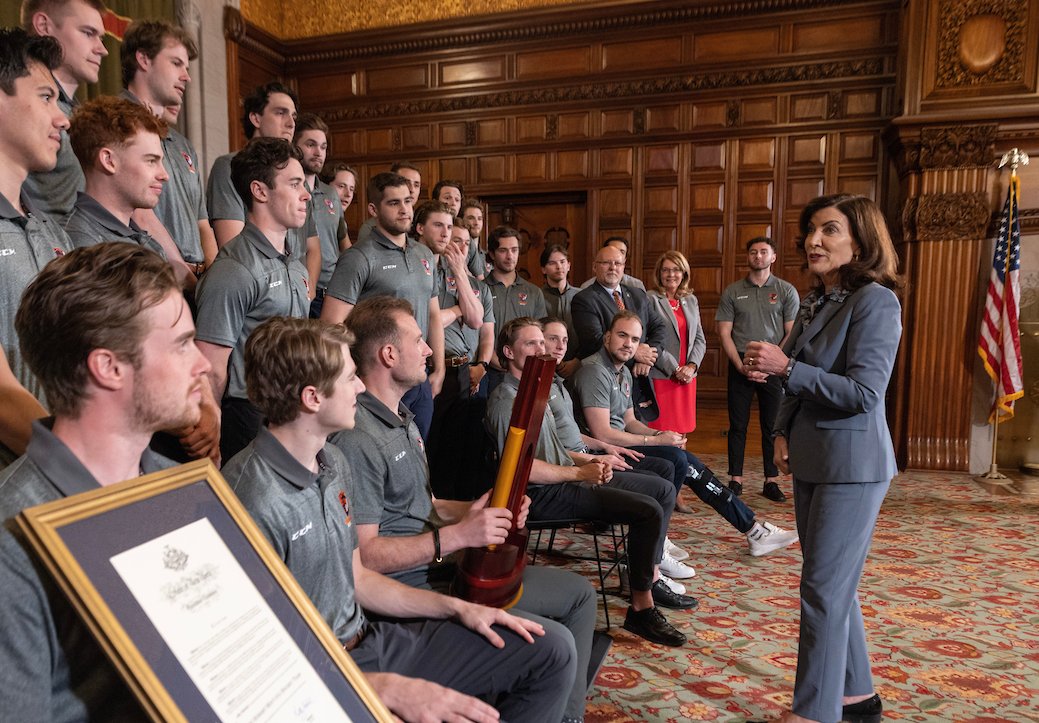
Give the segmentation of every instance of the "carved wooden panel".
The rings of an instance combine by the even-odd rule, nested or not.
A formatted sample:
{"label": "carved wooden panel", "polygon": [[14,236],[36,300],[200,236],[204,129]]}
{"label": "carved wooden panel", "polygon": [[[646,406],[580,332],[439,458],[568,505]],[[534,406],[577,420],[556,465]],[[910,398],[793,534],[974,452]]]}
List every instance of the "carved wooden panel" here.
{"label": "carved wooden panel", "polygon": [[737,197],[738,203],[737,212],[766,213],[771,212],[773,199],[773,183],[769,181],[746,181],[739,183]]}
{"label": "carved wooden panel", "polygon": [[548,162],[546,153],[524,153],[515,155],[516,171],[516,181],[543,181],[548,180]]}
{"label": "carved wooden panel", "polygon": [[676,132],[681,130],[681,106],[677,104],[662,106],[656,106],[646,109],[645,116],[645,130],[650,132],[661,131],[672,131]]}
{"label": "carved wooden panel", "polygon": [[701,319],[706,329],[713,328],[713,320],[716,307],[710,308],[704,304],[705,300],[717,300],[724,289],[720,267],[711,267],[693,266],[691,270],[691,276],[696,295],[701,303]]}
{"label": "carved wooden panel", "polygon": [[858,91],[846,91],[842,93],[843,105],[843,116],[847,118],[863,118],[876,117],[881,109],[881,91],[877,88]]}
{"label": "carved wooden panel", "polygon": [[663,217],[673,221],[677,213],[678,201],[677,187],[667,186],[669,187],[646,187],[644,207],[647,220],[653,217]]}
{"label": "carved wooden panel", "polygon": [[625,42],[604,43],[602,48],[603,60],[603,69],[608,71],[621,70],[642,70],[675,66],[681,64],[683,59],[683,36],[671,36],[657,39]]}
{"label": "carved wooden panel", "polygon": [[856,17],[815,22],[795,23],[792,36],[792,47],[794,52],[816,53],[830,51],[844,51],[857,48],[872,48],[883,43],[883,16],[873,14],[863,17]]}
{"label": "carved wooden panel", "polygon": [[677,229],[673,227],[661,227],[659,228],[647,227],[643,236],[645,248],[645,255],[649,258],[655,259],[662,252],[676,247],[677,235]]}
{"label": "carved wooden panel", "polygon": [[695,259],[699,262],[706,260],[719,260],[723,251],[723,226],[719,224],[709,224],[705,225],[695,224],[690,227],[690,259]]}
{"label": "carved wooden panel", "polygon": [[788,144],[788,167],[792,169],[820,171],[826,159],[826,134],[814,134],[809,136],[796,136],[789,139]]}
{"label": "carved wooden panel", "polygon": [[358,93],[358,79],[356,74],[351,72],[328,75],[303,76],[298,79],[296,90],[301,99],[306,99],[305,103],[311,107],[321,107],[345,97],[355,97]]}
{"label": "carved wooden panel", "polygon": [[605,110],[600,113],[601,132],[603,136],[620,135],[631,135],[634,131],[634,115],[632,110],[622,109],[624,110]]}
{"label": "carved wooden panel", "polygon": [[631,176],[633,171],[633,152],[631,147],[624,147],[622,148],[609,148],[603,149],[599,152],[600,160],[600,172],[603,177],[618,176]]}
{"label": "carved wooden panel", "polygon": [[837,191],[840,192],[865,196],[877,201],[877,181],[876,176],[870,176],[841,176],[838,180],[838,186]]}
{"label": "carved wooden panel", "polygon": [[788,209],[798,209],[804,206],[811,200],[823,194],[823,181],[820,177],[816,179],[792,179],[788,181],[787,188],[786,204]]}
{"label": "carved wooden panel", "polygon": [[507,180],[507,160],[505,155],[482,155],[477,158],[477,183],[500,183]]}
{"label": "carved wooden panel", "polygon": [[771,170],[775,164],[775,148],[776,142],[775,138],[760,138],[739,141],[739,167],[740,171],[759,170]]}
{"label": "carved wooden panel", "polygon": [[746,242],[755,237],[764,236],[772,237],[772,228],[771,224],[765,223],[743,223],[736,225],[736,233],[733,241],[736,252],[740,255],[744,255]]}
{"label": "carved wooden panel", "polygon": [[403,126],[401,134],[401,149],[405,151],[428,150],[434,147],[432,141],[432,129],[430,124],[424,124],[418,125]]}
{"label": "carved wooden panel", "polygon": [[479,82],[496,81],[505,80],[506,62],[503,56],[475,60],[452,62],[444,62],[439,64],[439,81],[441,86],[446,86]]}
{"label": "carved wooden panel", "polygon": [[558,138],[561,140],[572,140],[585,139],[589,137],[590,117],[588,112],[580,112],[576,113],[561,113],[558,117]]}
{"label": "carved wooden panel", "polygon": [[375,153],[391,151],[396,151],[400,149],[400,135],[392,129],[372,129],[366,132],[366,151],[370,153]]}
{"label": "carved wooden panel", "polygon": [[525,52],[516,54],[516,79],[521,80],[539,79],[560,76],[587,74],[591,68],[591,48],[586,45],[582,46],[553,50]]}
{"label": "carved wooden panel", "polygon": [[863,162],[874,163],[878,160],[879,146],[879,137],[874,133],[858,133],[846,132],[841,134],[840,145],[840,163]]}
{"label": "carved wooden panel", "polygon": [[515,118],[515,136],[517,142],[543,141],[546,139],[547,119],[543,114],[536,116],[523,116]]}
{"label": "carved wooden panel", "polygon": [[588,178],[590,174],[589,159],[589,151],[585,150],[578,150],[574,151],[561,151],[556,154],[556,178],[561,180],[566,179],[581,179]]}
{"label": "carved wooden panel", "polygon": [[699,143],[694,145],[693,149],[692,166],[695,171],[722,170],[725,168],[726,156],[725,150],[726,146],[724,142],[713,142],[711,143]]}
{"label": "carved wooden panel", "polygon": [[339,132],[332,132],[329,145],[331,150],[339,157],[354,157],[359,156],[362,152],[362,141],[361,134],[357,131],[341,131]]}
{"label": "carved wooden panel", "polygon": [[[468,158],[444,158],[439,160],[438,164],[439,172],[438,178],[458,180],[464,182],[468,180]],[[429,184],[431,189],[433,184]]]}
{"label": "carved wooden panel", "polygon": [[507,141],[507,125],[505,119],[498,118],[480,121],[476,123],[476,142],[480,145],[504,145]]}
{"label": "carved wooden panel", "polygon": [[725,206],[725,187],[723,182],[697,182],[690,185],[691,213],[695,216],[710,212],[722,213]]}
{"label": "carved wooden panel", "polygon": [[632,191],[628,189],[605,189],[599,192],[599,205],[601,219],[622,219],[626,222],[631,218],[632,210]]}
{"label": "carved wooden panel", "polygon": [[370,68],[365,72],[366,92],[373,94],[398,93],[403,90],[422,89],[428,86],[429,81],[427,64],[393,67],[376,67]]}
{"label": "carved wooden panel", "polygon": [[741,124],[745,126],[756,125],[774,125],[778,120],[778,101],[774,96],[767,98],[756,98],[743,101],[741,108]]}
{"label": "carved wooden panel", "polygon": [[439,144],[441,148],[450,148],[459,147],[467,145],[467,124],[463,122],[452,123],[446,122],[439,124],[439,129],[440,135]]}
{"label": "carved wooden panel", "polygon": [[694,60],[701,61],[709,59],[713,61],[743,58],[773,56],[779,53],[779,28],[770,27],[722,32],[705,33],[694,36]]}
{"label": "carved wooden panel", "polygon": [[791,121],[808,121],[823,120],[827,119],[828,95],[823,93],[792,94],[791,101]]}
{"label": "carved wooden panel", "polygon": [[645,169],[647,173],[658,173],[662,172],[675,173],[678,169],[678,146],[674,145],[666,146],[653,146],[646,148],[645,155]]}
{"label": "carved wooden panel", "polygon": [[695,103],[693,106],[693,117],[692,124],[694,129],[724,128],[727,124],[728,104],[722,100],[718,102],[711,102]]}

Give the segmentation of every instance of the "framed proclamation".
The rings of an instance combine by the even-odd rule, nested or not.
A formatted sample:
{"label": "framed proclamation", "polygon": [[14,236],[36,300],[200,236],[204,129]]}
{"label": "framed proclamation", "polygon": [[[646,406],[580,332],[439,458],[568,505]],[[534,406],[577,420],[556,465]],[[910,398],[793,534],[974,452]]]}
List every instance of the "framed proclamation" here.
{"label": "framed proclamation", "polygon": [[31,543],[147,712],[156,721],[389,721],[392,717],[213,465],[203,460],[24,510],[17,519]]}

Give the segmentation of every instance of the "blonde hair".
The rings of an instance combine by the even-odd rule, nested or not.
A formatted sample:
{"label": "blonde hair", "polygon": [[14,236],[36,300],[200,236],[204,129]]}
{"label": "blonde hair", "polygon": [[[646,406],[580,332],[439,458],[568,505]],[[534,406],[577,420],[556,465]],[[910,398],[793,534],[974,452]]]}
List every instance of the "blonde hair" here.
{"label": "blonde hair", "polygon": [[682,273],[682,279],[676,291],[676,297],[680,297],[692,294],[693,290],[691,283],[691,275],[689,263],[683,254],[676,250],[667,250],[658,259],[655,266],[654,277],[659,291],[664,294],[664,287],[662,282],[661,273],[662,264],[666,260],[670,261],[679,267]]}

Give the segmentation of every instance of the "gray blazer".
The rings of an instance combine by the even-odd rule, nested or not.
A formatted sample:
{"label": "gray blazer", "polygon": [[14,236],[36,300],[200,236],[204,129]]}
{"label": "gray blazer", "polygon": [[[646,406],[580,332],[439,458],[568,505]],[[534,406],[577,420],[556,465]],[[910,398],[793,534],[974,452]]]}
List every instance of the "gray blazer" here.
{"label": "gray blazer", "polygon": [[876,482],[889,480],[897,473],[892,442],[885,415],[885,397],[901,336],[901,307],[893,291],[874,283],[861,288],[840,301],[828,300],[805,328],[799,316],[783,351],[796,360],[785,386],[785,393],[773,430],[787,435],[790,469],[797,480],[812,483]]}
{"label": "gray blazer", "polygon": [[[654,290],[647,293],[657,312],[669,322],[666,326],[667,332],[659,352],[657,361],[651,371],[650,378],[669,378],[679,366],[680,352],[679,346],[680,340],[676,318],[666,297],[658,291]],[[694,295],[688,294],[680,298],[680,307],[685,317],[688,335],[686,350],[687,363],[695,364],[699,368],[706,350],[706,342],[701,320],[698,302]]]}

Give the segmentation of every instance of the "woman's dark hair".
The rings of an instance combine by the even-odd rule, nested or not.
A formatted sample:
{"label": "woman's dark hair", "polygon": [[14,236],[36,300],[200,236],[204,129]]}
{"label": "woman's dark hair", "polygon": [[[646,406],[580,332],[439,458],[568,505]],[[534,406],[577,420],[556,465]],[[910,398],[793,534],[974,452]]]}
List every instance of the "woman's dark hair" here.
{"label": "woman's dark hair", "polygon": [[[902,288],[904,279],[897,273],[898,259],[883,215],[875,202],[865,197],[846,194],[836,194],[814,198],[804,207],[799,218],[800,237],[796,246],[805,255],[805,243],[812,217],[819,211],[826,208],[835,208],[848,219],[850,236],[859,244],[859,251],[850,262],[840,267],[838,271],[841,286],[850,293],[872,282],[893,289]],[[823,292],[821,280],[816,288]]]}

